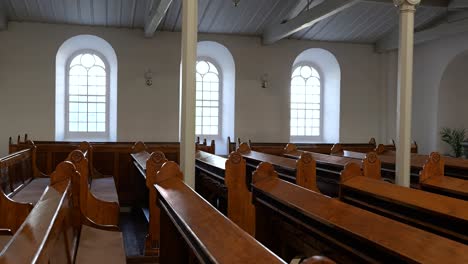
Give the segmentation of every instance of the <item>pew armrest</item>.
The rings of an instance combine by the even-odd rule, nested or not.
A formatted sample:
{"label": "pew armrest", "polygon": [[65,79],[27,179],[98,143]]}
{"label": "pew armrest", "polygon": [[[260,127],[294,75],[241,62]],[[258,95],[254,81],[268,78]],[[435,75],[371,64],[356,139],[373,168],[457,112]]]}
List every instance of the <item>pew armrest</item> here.
{"label": "pew armrest", "polygon": [[11,229],[0,228],[0,235],[11,236],[13,236],[13,233]]}
{"label": "pew armrest", "polygon": [[98,199],[90,190],[87,197],[86,211],[82,212],[85,216],[87,218],[93,222],[99,225],[112,225],[117,226],[119,222],[120,207],[117,202],[111,202]]}
{"label": "pew armrest", "polygon": [[0,212],[9,212],[4,214],[0,214],[2,219],[3,219],[3,223],[6,223],[8,229],[12,229],[12,232],[16,232],[25,220],[34,207],[31,203],[23,203],[15,201],[11,199],[7,196],[0,190]]}

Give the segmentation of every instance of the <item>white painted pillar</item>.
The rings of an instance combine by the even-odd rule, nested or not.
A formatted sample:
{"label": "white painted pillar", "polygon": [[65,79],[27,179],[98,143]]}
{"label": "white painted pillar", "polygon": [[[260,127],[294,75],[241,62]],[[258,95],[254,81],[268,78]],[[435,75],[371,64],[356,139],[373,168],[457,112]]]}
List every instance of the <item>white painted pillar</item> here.
{"label": "white painted pillar", "polygon": [[186,183],[194,189],[195,183],[195,123],[196,79],[195,70],[197,54],[198,10],[198,1],[190,0],[183,0],[182,7],[182,13],[183,17],[182,26],[182,38],[181,53],[182,57],[181,78],[182,86],[180,100],[180,150],[180,154],[181,168],[184,174]]}
{"label": "white painted pillar", "polygon": [[399,41],[398,78],[398,92],[397,115],[396,170],[396,183],[399,185],[409,187],[410,183],[411,153],[410,154],[411,142],[411,127],[412,105],[413,65],[414,30],[414,21],[415,5],[419,4],[420,0],[394,0],[395,5],[399,7],[400,12],[399,33],[400,36]]}

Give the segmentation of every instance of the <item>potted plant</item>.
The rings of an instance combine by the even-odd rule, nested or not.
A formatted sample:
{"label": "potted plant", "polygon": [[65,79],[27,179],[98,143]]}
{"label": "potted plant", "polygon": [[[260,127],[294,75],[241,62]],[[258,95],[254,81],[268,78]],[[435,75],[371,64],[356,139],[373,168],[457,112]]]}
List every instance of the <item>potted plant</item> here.
{"label": "potted plant", "polygon": [[440,131],[442,141],[445,142],[450,145],[455,156],[456,157],[461,157],[463,154],[463,150],[462,143],[465,139],[466,133],[466,129],[460,129],[442,128],[441,133]]}

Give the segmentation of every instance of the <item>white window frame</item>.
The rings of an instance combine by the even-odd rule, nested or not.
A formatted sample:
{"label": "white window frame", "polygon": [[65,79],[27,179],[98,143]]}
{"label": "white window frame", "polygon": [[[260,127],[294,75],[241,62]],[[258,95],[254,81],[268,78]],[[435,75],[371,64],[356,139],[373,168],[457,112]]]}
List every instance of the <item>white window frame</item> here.
{"label": "white window frame", "polygon": [[[110,139],[110,66],[105,56],[101,53],[95,50],[91,49],[81,49],[71,54],[67,60],[65,66],[65,108],[65,114],[64,118],[65,122],[64,126],[64,140],[79,140],[100,141],[98,140],[106,141]],[[69,129],[69,83],[70,65],[73,59],[77,56],[86,53],[93,54],[97,56],[104,62],[106,75],[106,116],[105,114],[106,121],[105,132],[70,132]]]}
{"label": "white window frame", "polygon": [[223,103],[222,99],[223,97],[223,70],[219,65],[213,58],[205,56],[198,56],[196,62],[197,63],[200,61],[205,61],[209,62],[215,66],[218,72],[219,85],[218,98],[218,133],[216,134],[196,134],[196,136],[205,137],[211,139],[217,139],[221,138],[222,132],[222,115],[223,107],[222,109]]}
{"label": "white window frame", "polygon": [[[321,69],[314,62],[310,61],[302,61],[293,65],[290,76],[289,84],[290,82],[289,97],[289,127],[290,141],[298,143],[306,143],[321,142],[324,137],[323,135],[324,131],[323,126],[324,128],[324,86],[323,88],[324,80],[324,75]],[[295,69],[302,66],[306,66],[310,67],[314,69],[318,72],[319,76],[320,88],[320,121],[319,136],[295,136],[291,135],[291,101],[292,79],[292,74],[294,73]]]}

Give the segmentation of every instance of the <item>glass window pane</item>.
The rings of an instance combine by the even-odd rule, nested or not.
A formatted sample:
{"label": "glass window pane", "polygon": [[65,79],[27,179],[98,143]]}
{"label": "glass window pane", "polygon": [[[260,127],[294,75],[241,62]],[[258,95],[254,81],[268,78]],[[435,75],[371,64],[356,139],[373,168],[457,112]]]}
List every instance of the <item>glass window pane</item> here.
{"label": "glass window pane", "polygon": [[105,107],[106,105],[102,103],[98,103],[100,104],[97,104],[97,112],[101,113],[105,113],[106,111],[106,107]]}
{"label": "glass window pane", "polygon": [[97,121],[100,122],[105,122],[106,120],[105,113],[98,113],[97,116]]}
{"label": "glass window pane", "polygon": [[78,123],[78,131],[81,132],[87,132],[87,123]]}
{"label": "glass window pane", "polygon": [[78,130],[78,123],[74,122],[70,122],[69,125],[69,131],[72,132],[77,132]]}
{"label": "glass window pane", "polygon": [[96,132],[97,130],[97,124],[95,123],[88,123],[88,132]]}
{"label": "glass window pane", "polygon": [[95,113],[88,113],[88,122],[96,122],[97,120],[97,114]]}
{"label": "glass window pane", "polygon": [[104,132],[106,131],[105,124],[106,123],[97,123],[97,132]]}

